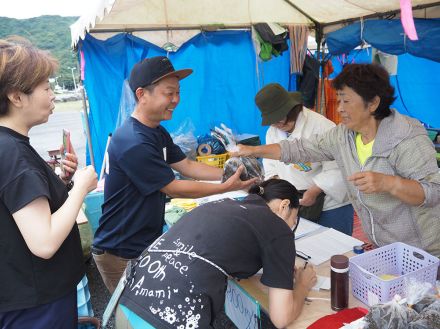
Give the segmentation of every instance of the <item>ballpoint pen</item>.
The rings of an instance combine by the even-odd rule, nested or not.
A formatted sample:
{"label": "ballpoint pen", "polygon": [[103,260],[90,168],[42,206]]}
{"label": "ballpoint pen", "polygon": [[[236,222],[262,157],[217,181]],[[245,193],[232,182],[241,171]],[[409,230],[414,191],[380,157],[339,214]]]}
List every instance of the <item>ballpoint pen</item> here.
{"label": "ballpoint pen", "polygon": [[297,251],[296,254],[296,256],[304,260],[309,261],[307,260],[311,259],[311,256],[307,255],[304,253],[300,251]]}
{"label": "ballpoint pen", "polygon": [[306,260],[304,266],[304,270],[308,264],[308,260]]}

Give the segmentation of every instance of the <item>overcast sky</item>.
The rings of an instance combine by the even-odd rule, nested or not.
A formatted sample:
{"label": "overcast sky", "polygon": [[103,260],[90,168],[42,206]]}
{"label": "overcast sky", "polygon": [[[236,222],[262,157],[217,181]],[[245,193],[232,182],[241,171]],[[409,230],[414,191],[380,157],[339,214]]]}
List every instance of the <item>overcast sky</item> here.
{"label": "overcast sky", "polygon": [[0,16],[3,16],[20,19],[36,17],[43,15],[77,16],[81,16],[85,8],[91,5],[90,4],[100,0],[0,0]]}

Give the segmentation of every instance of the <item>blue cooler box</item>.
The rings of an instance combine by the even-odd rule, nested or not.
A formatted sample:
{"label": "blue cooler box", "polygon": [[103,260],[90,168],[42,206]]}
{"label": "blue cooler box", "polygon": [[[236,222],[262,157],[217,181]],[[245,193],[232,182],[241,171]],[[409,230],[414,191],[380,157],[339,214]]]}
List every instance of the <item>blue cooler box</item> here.
{"label": "blue cooler box", "polygon": [[99,224],[99,220],[102,214],[102,209],[101,207],[104,201],[104,191],[100,192],[92,192],[87,195],[84,200],[84,212],[87,218],[92,230],[94,236]]}

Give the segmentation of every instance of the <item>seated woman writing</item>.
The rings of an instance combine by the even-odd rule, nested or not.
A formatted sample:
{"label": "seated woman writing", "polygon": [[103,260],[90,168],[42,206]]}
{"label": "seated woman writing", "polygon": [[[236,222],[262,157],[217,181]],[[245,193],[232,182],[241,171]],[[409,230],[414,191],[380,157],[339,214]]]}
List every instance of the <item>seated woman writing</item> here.
{"label": "seated woman writing", "polygon": [[226,199],[202,205],[184,216],[166,233],[152,244],[137,260],[127,278],[127,285],[122,295],[116,317],[116,328],[126,328],[128,323],[132,328],[212,328],[212,323],[217,314],[224,308],[227,277],[248,278],[263,268],[261,282],[269,287],[269,314],[273,323],[280,328],[289,326],[301,313],[305,298],[311,288],[316,282],[316,275],[312,265],[295,269],[295,242],[293,229],[296,225],[299,202],[297,189],[287,181],[278,179],[271,179],[249,189],[250,195],[241,201]]}

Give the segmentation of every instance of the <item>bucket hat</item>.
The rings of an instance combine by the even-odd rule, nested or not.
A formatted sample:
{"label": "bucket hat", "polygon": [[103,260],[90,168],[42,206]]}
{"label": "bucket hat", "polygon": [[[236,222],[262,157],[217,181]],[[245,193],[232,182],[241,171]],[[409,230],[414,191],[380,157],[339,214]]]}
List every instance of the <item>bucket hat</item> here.
{"label": "bucket hat", "polygon": [[285,118],[290,111],[297,105],[303,104],[301,92],[287,92],[282,86],[277,83],[271,83],[262,88],[255,96],[255,102],[261,113],[262,121],[262,125],[265,126],[273,124]]}

